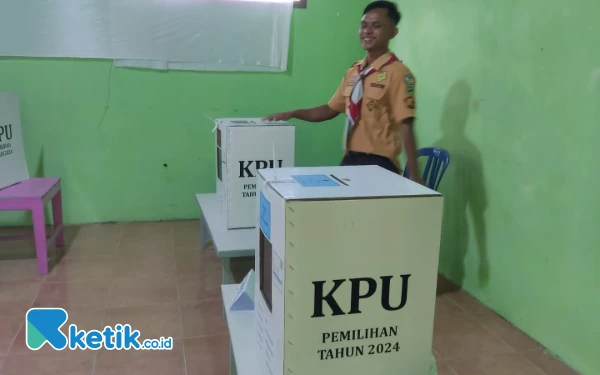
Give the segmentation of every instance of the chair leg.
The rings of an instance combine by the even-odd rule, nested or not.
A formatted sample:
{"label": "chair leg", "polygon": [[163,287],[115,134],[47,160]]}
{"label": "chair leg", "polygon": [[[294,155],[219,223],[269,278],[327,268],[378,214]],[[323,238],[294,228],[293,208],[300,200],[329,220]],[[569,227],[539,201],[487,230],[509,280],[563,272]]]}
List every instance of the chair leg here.
{"label": "chair leg", "polygon": [[43,275],[48,274],[48,254],[46,234],[44,211],[44,206],[41,200],[38,204],[37,202],[32,210],[32,214],[34,231],[34,235],[37,259],[39,273]]}
{"label": "chair leg", "polygon": [[62,197],[60,189],[57,194],[52,198],[52,208],[54,227],[55,229],[60,228],[59,232],[56,235],[55,239],[55,243],[57,247],[64,247],[64,228],[62,227],[63,223],[62,202]]}

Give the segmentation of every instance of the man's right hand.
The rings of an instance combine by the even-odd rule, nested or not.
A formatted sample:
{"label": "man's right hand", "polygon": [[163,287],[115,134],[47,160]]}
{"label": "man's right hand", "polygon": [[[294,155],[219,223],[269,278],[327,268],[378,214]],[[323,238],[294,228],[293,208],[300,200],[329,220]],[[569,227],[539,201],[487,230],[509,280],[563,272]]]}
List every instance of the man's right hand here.
{"label": "man's right hand", "polygon": [[267,121],[287,121],[291,119],[293,114],[292,110],[287,112],[284,112],[273,114],[262,119],[262,120]]}

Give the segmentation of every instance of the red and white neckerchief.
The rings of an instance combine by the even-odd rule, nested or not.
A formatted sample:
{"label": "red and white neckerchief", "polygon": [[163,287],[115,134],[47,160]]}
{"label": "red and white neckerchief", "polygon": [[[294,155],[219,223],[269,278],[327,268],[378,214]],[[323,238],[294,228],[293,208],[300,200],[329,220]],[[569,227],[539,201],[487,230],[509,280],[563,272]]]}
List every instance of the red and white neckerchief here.
{"label": "red and white neckerchief", "polygon": [[[346,122],[343,140],[343,149],[346,150],[348,137],[351,129],[359,118],[361,113],[363,94],[364,91],[363,86],[363,79],[377,70],[371,64],[367,69],[362,69],[361,64],[357,64],[357,70],[359,74],[351,92],[349,104],[346,110]],[[380,69],[394,62],[399,60],[393,52],[381,67]]]}

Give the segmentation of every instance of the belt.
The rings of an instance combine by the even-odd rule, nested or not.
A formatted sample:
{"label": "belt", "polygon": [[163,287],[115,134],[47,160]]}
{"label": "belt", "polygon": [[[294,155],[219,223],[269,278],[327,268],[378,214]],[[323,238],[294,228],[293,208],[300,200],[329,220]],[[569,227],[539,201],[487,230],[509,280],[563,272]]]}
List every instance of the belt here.
{"label": "belt", "polygon": [[352,151],[348,151],[347,153],[348,155],[357,156],[372,156],[380,158],[388,159],[390,158],[377,154],[369,153]]}

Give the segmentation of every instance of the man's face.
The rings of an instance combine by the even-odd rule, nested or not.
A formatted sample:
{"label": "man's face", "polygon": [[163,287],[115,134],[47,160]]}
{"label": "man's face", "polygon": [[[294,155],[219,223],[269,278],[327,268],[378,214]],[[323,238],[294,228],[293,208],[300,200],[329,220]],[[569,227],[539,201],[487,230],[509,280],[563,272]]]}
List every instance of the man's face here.
{"label": "man's face", "polygon": [[361,44],[365,50],[370,51],[384,50],[388,48],[389,41],[396,35],[398,30],[393,24],[390,18],[388,17],[386,9],[373,9],[365,14],[362,18],[359,34]]}

